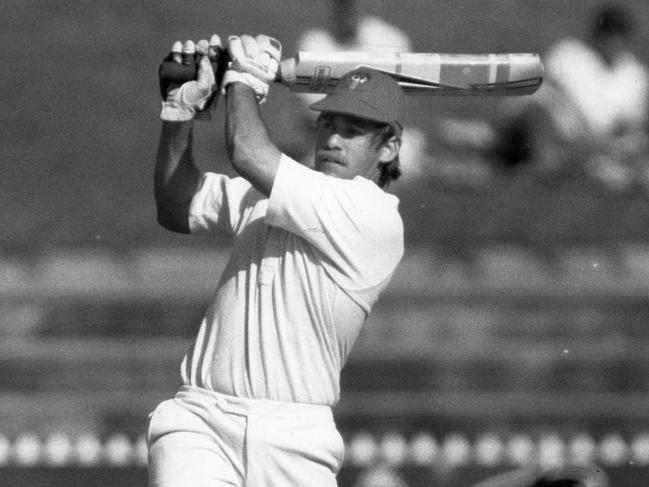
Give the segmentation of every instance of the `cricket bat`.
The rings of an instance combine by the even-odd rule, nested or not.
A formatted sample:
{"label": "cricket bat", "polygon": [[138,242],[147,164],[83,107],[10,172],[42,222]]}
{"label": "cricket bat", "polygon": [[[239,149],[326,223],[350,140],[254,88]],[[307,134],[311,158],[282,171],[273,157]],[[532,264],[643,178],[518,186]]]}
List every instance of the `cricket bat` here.
{"label": "cricket bat", "polygon": [[296,56],[281,61],[277,80],[294,92],[311,93],[329,93],[344,74],[358,67],[368,67],[387,73],[396,79],[407,95],[528,95],[534,93],[542,83],[543,69],[539,54],[531,53],[475,54],[411,53],[404,52],[384,53],[360,52],[316,52],[300,51]]}
{"label": "cricket bat", "polygon": [[[530,53],[470,54],[418,53],[397,52],[389,53],[355,52],[350,51],[328,52],[299,51],[294,57],[283,59],[280,64],[276,81],[289,88],[292,92],[322,94],[330,92],[344,74],[358,67],[367,67],[382,71],[396,79],[407,95],[440,95],[463,96],[467,95],[506,96],[528,95],[534,93],[542,83],[543,67],[539,54]],[[196,63],[179,63],[167,58],[160,66],[160,82],[178,84],[194,79],[196,75]]]}

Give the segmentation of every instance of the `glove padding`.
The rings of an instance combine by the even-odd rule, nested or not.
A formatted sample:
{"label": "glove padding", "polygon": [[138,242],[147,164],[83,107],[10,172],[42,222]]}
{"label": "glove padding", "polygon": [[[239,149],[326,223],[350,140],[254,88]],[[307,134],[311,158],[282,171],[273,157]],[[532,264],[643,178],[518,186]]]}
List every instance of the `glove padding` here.
{"label": "glove padding", "polygon": [[[197,53],[199,57],[196,80],[188,81],[174,88],[169,89],[162,103],[162,110],[160,116],[161,120],[179,122],[192,120],[198,114],[200,119],[209,120],[211,116],[208,111],[202,112],[217,90],[217,85],[214,66],[210,61],[208,54],[210,43],[201,39],[197,45]],[[214,40],[218,36],[212,36]]]}
{"label": "glove padding", "polygon": [[259,104],[264,102],[269,90],[269,83],[275,80],[277,75],[281,58],[281,44],[276,39],[261,34],[254,37],[247,35],[229,37],[227,49],[231,60],[225,73],[222,85],[224,91],[227,86],[234,82],[241,82],[251,87],[254,91]]}

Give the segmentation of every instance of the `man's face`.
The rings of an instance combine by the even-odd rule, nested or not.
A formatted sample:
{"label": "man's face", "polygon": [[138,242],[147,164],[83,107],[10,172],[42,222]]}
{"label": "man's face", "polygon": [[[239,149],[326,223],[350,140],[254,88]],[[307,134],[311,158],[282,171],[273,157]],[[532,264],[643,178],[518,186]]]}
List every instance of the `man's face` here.
{"label": "man's face", "polygon": [[344,179],[351,179],[359,175],[371,180],[379,173],[378,165],[381,161],[383,152],[377,145],[373,137],[374,133],[381,126],[374,122],[346,115],[323,112],[318,119],[315,161],[315,169],[325,174]]}

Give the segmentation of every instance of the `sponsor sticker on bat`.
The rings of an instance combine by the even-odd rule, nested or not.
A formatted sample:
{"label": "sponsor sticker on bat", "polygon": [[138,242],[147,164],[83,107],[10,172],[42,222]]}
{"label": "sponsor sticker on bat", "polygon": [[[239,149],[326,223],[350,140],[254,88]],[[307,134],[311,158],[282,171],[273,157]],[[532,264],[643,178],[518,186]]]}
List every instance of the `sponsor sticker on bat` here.
{"label": "sponsor sticker on bat", "polygon": [[314,70],[310,85],[310,90],[313,92],[325,92],[328,87],[330,77],[331,69],[329,66],[317,66]]}

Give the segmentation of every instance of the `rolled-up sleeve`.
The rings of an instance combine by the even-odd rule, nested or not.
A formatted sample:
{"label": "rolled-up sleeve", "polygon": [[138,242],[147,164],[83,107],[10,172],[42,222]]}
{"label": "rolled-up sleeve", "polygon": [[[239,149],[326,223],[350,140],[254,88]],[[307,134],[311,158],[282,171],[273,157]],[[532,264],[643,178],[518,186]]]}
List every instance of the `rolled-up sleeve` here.
{"label": "rolled-up sleeve", "polygon": [[208,172],[202,175],[201,183],[190,204],[189,213],[189,222],[191,234],[206,234],[218,232],[224,232],[230,234],[234,233],[240,217],[244,200],[252,187],[244,178],[231,178],[225,175]]}
{"label": "rolled-up sleeve", "polygon": [[403,253],[403,225],[398,210],[398,199],[386,193],[373,183],[363,178],[345,180],[329,176],[310,169],[284,155],[281,160],[269,200],[266,216],[266,223],[299,235],[321,252],[323,265],[341,286],[349,290],[361,290],[377,286],[391,276]]}

